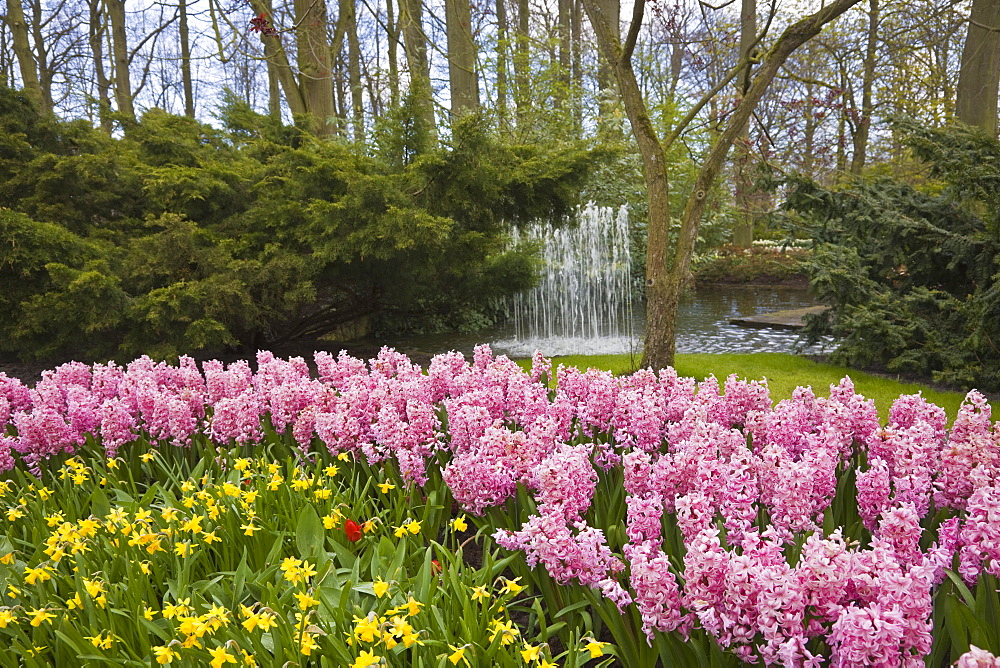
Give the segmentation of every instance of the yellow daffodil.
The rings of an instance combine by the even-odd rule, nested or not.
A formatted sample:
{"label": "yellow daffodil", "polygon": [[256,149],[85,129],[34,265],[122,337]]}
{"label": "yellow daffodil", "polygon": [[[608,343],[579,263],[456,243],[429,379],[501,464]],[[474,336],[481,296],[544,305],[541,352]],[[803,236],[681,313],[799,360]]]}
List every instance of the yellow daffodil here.
{"label": "yellow daffodil", "polygon": [[96,597],[104,592],[104,585],[98,580],[92,580],[84,578],[83,581],[85,588],[89,596]]}
{"label": "yellow daffodil", "polygon": [[383,494],[387,494],[390,490],[395,489],[395,485],[389,482],[384,482],[377,485]]}
{"label": "yellow daffodil", "polygon": [[159,514],[164,521],[169,522],[176,520],[178,509],[171,507],[167,507]]}
{"label": "yellow daffodil", "polygon": [[406,608],[410,617],[416,616],[419,613],[420,609],[424,604],[416,601],[412,596],[408,598],[408,602],[399,607],[402,608]]}
{"label": "yellow daffodil", "polygon": [[373,584],[373,589],[376,596],[380,598],[385,595],[388,591],[390,586],[389,583],[385,582],[379,577]]}
{"label": "yellow daffodil", "polygon": [[248,524],[243,524],[240,528],[244,530],[244,535],[253,536],[254,531],[260,530],[260,527],[255,526],[252,521]]}
{"label": "yellow daffodil", "polygon": [[210,664],[211,668],[220,668],[226,663],[237,663],[235,656],[232,654],[228,653],[225,647],[218,647],[216,648],[209,648],[209,653],[212,657]]}
{"label": "yellow daffodil", "polygon": [[44,582],[50,580],[51,576],[45,568],[33,568],[27,567],[23,570],[25,575],[24,582],[29,585],[34,585],[38,582]]}
{"label": "yellow daffodil", "polygon": [[140,459],[145,463],[147,463],[154,459],[155,455],[154,451],[150,451],[140,455]]}
{"label": "yellow daffodil", "polygon": [[210,545],[214,542],[218,542],[222,540],[216,534],[214,530],[211,532],[202,532],[202,538],[206,543]]}
{"label": "yellow daffodil", "polygon": [[100,632],[97,636],[85,637],[85,639],[90,640],[93,646],[102,649],[111,649],[113,642],[113,637],[110,632],[105,638]]}
{"label": "yellow daffodil", "polygon": [[180,658],[180,654],[171,647],[169,646],[153,646],[153,650],[157,663],[162,664],[170,664],[174,658]]}
{"label": "yellow daffodil", "polygon": [[362,651],[360,655],[351,666],[351,668],[367,668],[371,666],[378,665],[381,661],[382,657],[374,654],[374,652]]}
{"label": "yellow daffodil", "polygon": [[503,579],[504,585],[501,590],[502,594],[510,593],[515,595],[525,588],[519,584],[520,577],[511,580]]}
{"label": "yellow daffodil", "polygon": [[381,637],[380,628],[380,620],[374,613],[370,613],[368,617],[362,618],[354,617],[355,626],[353,634],[354,638],[366,643],[372,643],[376,641],[376,638]]}
{"label": "yellow daffodil", "polygon": [[490,598],[490,594],[487,590],[486,585],[472,587],[472,599],[476,601],[483,602],[487,602]]}
{"label": "yellow daffodil", "polygon": [[598,641],[592,638],[587,638],[583,639],[588,641],[584,648],[584,649],[589,652],[591,658],[596,658],[604,655],[603,647],[607,645],[608,643]]}
{"label": "yellow daffodil", "polygon": [[533,646],[525,642],[524,645],[524,649],[520,651],[523,660],[526,664],[540,659],[541,646]]}
{"label": "yellow daffodil", "polygon": [[16,617],[12,610],[8,609],[0,609],[0,628],[6,628],[10,624],[16,622]]}
{"label": "yellow daffodil", "polygon": [[27,611],[27,614],[31,617],[30,624],[34,627],[39,627],[44,622],[51,624],[51,619],[53,619],[57,616],[44,608],[42,609],[36,609]]}
{"label": "yellow daffodil", "polygon": [[449,644],[449,648],[453,651],[448,657],[448,659],[453,665],[457,665],[460,661],[464,661],[466,665],[469,665],[469,661],[465,656],[466,646],[458,647]]}
{"label": "yellow daffodil", "polygon": [[327,466],[323,470],[324,474],[329,477],[335,477],[339,471],[339,467],[332,464]]}
{"label": "yellow daffodil", "polygon": [[205,516],[196,514],[182,524],[181,530],[187,532],[196,533],[200,533],[203,531],[201,524]]}
{"label": "yellow daffodil", "polygon": [[14,553],[10,552],[0,557],[0,564],[9,565],[13,563],[14,559]]}
{"label": "yellow daffodil", "polygon": [[519,634],[519,630],[515,627],[511,621],[502,622],[498,619],[494,619],[491,625],[491,629],[490,642],[492,643],[499,634],[501,643],[504,646],[511,645]]}
{"label": "yellow daffodil", "polygon": [[464,514],[452,520],[451,520],[450,524],[452,529],[457,532],[463,532],[468,530],[468,525],[466,520],[466,516]]}
{"label": "yellow daffodil", "polygon": [[310,656],[313,650],[319,648],[312,634],[304,633],[301,638],[300,649],[301,655]]}
{"label": "yellow daffodil", "polygon": [[306,593],[296,592],[293,596],[297,599],[299,608],[304,611],[319,604],[319,600],[312,597],[310,594]]}

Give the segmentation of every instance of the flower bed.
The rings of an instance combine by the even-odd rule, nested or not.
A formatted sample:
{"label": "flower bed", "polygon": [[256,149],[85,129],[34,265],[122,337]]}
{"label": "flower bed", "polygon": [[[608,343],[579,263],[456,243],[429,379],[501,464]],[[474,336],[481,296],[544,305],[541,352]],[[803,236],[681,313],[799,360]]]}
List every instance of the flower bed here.
{"label": "flower bed", "polygon": [[[1,500],[6,538],[0,541],[0,583],[7,598],[0,610],[0,634],[22,663],[44,665],[86,652],[134,662],[313,662],[320,665],[597,664],[618,658],[626,666],[762,663],[790,665],[982,665],[1000,651],[1000,441],[984,397],[972,391],[949,430],[944,412],[918,395],[899,397],[882,427],[874,407],[845,379],[824,398],[803,387],[773,406],[765,382],[682,378],[670,369],[616,377],[597,370],[555,369],[538,355],[529,372],[483,346],[470,365],[457,353],[435,357],[425,372],[390,349],[369,362],[317,353],[315,379],[302,359],[284,361],[260,352],[255,374],[246,363],[168,366],[142,358],[126,367],[68,364],[48,373],[33,389],[0,377],[0,467],[12,473]],[[468,522],[486,536],[481,564],[464,560],[460,529]]]}

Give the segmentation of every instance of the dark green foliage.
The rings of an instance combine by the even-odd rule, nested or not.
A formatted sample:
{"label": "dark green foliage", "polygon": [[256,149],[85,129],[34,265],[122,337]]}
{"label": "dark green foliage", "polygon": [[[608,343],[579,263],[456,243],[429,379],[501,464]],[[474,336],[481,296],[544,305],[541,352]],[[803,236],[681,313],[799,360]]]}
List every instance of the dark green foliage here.
{"label": "dark green foliage", "polygon": [[919,187],[886,178],[868,181],[853,181],[840,190],[827,190],[806,179],[791,180],[785,209],[801,220],[816,243],[810,267],[812,288],[821,300],[834,306],[832,312],[811,322],[806,331],[813,337],[831,333],[840,340],[833,362],[932,376],[938,380],[994,390],[1000,387],[1000,177],[1000,143],[974,128],[961,126],[935,130],[899,120],[916,155],[927,163],[930,180]]}
{"label": "dark green foliage", "polygon": [[518,146],[504,143],[473,120],[455,126],[448,145],[430,150],[409,124],[395,141],[386,140],[390,155],[372,155],[340,141],[320,141],[291,128],[282,128],[232,99],[220,112],[225,132],[153,109],[119,141],[83,125],[34,121],[22,99],[0,88],[0,168],[12,176],[0,189],[0,304],[10,316],[0,323],[0,350],[27,357],[169,355],[237,349],[246,352],[289,340],[370,329],[474,329],[488,324],[500,298],[533,284],[535,260],[529,249],[508,250],[507,225],[544,218],[558,224],[570,218],[593,154],[579,144]]}
{"label": "dark green foliage", "polygon": [[775,248],[757,247],[743,248],[727,245],[715,249],[707,254],[694,256],[692,270],[697,283],[746,283],[753,282],[768,283],[798,281],[804,280],[805,264],[808,252],[802,249],[792,248],[781,250]]}

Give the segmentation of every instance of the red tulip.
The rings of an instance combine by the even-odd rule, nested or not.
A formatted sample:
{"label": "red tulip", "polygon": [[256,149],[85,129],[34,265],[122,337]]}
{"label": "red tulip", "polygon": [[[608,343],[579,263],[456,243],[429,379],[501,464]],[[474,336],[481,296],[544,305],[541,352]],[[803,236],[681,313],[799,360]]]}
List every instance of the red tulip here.
{"label": "red tulip", "polygon": [[353,520],[348,519],[345,523],[344,528],[347,539],[351,542],[356,542],[362,538],[362,530],[360,525]]}
{"label": "red tulip", "polygon": [[432,559],[431,566],[432,564],[432,573],[436,575],[441,573],[442,569],[440,562],[436,559]]}

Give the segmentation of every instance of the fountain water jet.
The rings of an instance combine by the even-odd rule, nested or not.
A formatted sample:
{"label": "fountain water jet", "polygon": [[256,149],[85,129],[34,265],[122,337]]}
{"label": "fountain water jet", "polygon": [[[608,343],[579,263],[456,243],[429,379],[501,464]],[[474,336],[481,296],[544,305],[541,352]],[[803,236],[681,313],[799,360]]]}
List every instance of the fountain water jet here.
{"label": "fountain water jet", "polygon": [[509,324],[514,337],[495,342],[495,347],[511,356],[529,356],[537,349],[548,355],[625,353],[637,349],[632,303],[631,260],[627,208],[600,208],[592,204],[578,212],[578,226],[558,229],[536,223],[519,232],[514,229],[513,238],[515,244],[524,239],[540,240],[542,244],[541,258],[543,263],[539,284],[532,290],[515,296],[508,305]]}

